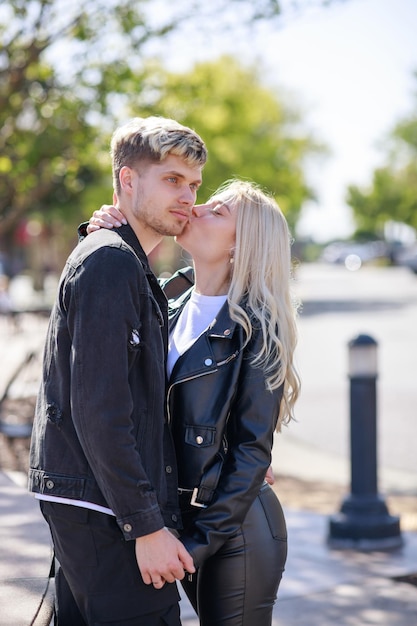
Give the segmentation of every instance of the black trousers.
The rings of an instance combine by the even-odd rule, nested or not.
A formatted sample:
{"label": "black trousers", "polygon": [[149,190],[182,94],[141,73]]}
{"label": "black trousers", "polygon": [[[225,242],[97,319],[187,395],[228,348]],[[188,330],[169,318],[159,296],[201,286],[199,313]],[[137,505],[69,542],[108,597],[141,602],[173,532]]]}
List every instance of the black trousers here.
{"label": "black trousers", "polygon": [[112,516],[74,506],[41,501],[41,510],[50,528],[56,555],[60,565],[56,576],[57,626],[180,626],[179,607],[179,595],[176,585],[167,583],[158,591],[151,585],[144,585],[136,560],[134,541],[125,541],[116,521]]}
{"label": "black trousers", "polygon": [[[281,506],[275,494],[269,485],[264,485],[249,511],[238,533],[227,541],[217,553],[205,561],[191,580],[187,577],[181,582],[188,597],[199,617],[201,626],[270,626],[272,622],[272,612],[287,557],[287,534],[285,520]],[[183,518],[187,520],[187,511]]]}

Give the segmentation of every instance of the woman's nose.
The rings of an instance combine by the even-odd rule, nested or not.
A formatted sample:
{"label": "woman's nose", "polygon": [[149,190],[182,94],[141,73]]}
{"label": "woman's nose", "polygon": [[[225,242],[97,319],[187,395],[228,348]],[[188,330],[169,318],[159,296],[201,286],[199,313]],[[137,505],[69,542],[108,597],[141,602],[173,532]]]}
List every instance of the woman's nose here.
{"label": "woman's nose", "polygon": [[195,205],[192,210],[192,215],[195,217],[200,217],[206,213],[207,213],[208,209],[207,205]]}

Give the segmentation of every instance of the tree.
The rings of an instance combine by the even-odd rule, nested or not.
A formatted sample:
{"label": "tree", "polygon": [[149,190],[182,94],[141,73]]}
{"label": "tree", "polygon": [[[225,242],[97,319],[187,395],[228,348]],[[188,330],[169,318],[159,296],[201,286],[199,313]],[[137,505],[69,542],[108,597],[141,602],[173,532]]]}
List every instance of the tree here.
{"label": "tree", "polygon": [[[60,0],[9,0],[0,6],[0,38],[2,45],[0,53],[0,155],[0,235],[7,242],[23,216],[39,211],[66,214],[69,208],[82,201],[84,185],[101,182],[102,166],[99,157],[103,148],[99,141],[100,133],[92,118],[93,112],[103,110],[100,94],[105,88],[104,81],[117,61],[122,65],[124,56],[132,47],[142,44],[150,36],[139,9],[130,9],[130,2],[64,2]],[[105,53],[111,31],[114,38],[124,36],[123,45],[118,44],[114,53]],[[63,61],[55,63],[54,54]],[[66,61],[64,51],[69,55]]]}
{"label": "tree", "polygon": [[283,96],[262,84],[259,65],[252,67],[244,67],[234,58],[226,56],[215,61],[200,63],[186,73],[170,73],[153,63],[142,91],[136,95],[133,87],[135,80],[130,84],[126,83],[123,91],[129,116],[139,111],[143,114],[159,113],[177,119],[196,130],[205,139],[209,152],[209,158],[204,171],[204,182],[198,197],[203,200],[226,179],[237,176],[253,180],[270,191],[276,198],[293,228],[305,199],[313,198],[313,191],[307,186],[303,172],[306,159],[322,149],[301,125],[301,118],[293,103],[287,104]]}
{"label": "tree", "polygon": [[[190,71],[179,73],[168,72],[159,63],[151,61],[139,78],[133,74],[124,78],[122,91],[123,96],[119,104],[121,117],[128,118],[137,115],[159,114],[176,119],[194,129],[204,138],[209,150],[209,158],[204,170],[203,183],[198,196],[198,201],[203,202],[225,180],[236,176],[254,181],[273,194],[284,212],[293,233],[304,200],[314,197],[313,191],[306,184],[304,169],[305,161],[322,153],[325,149],[302,127],[301,117],[293,102],[287,104],[282,94],[262,84],[260,64],[252,67],[243,66],[233,57],[225,56],[214,61],[198,63]],[[178,250],[168,239],[153,257],[153,265],[157,272],[170,271],[179,265]],[[142,89],[139,93],[134,87],[141,80]]]}
{"label": "tree", "polygon": [[[211,19],[211,28],[219,28],[226,9],[234,20],[247,27],[261,19],[281,19],[281,2],[277,0],[214,0],[208,4],[205,0],[179,0],[175,5],[165,0],[93,0],[86,2],[79,0],[3,0],[0,6],[0,240],[4,248],[8,247],[23,218],[35,215],[44,223],[68,218],[73,222],[90,212],[110,190],[107,149],[108,134],[114,125],[116,109],[125,84],[136,78],[135,92],[142,92],[146,77],[143,69],[144,51],[149,41],[166,36],[186,20]],[[329,4],[326,0],[312,0],[307,5]]]}
{"label": "tree", "polygon": [[369,187],[361,188],[353,185],[348,188],[347,201],[353,210],[359,232],[367,232],[381,237],[386,222],[391,221],[401,222],[417,229],[417,96],[414,105],[414,111],[406,118],[397,123],[391,132],[386,147],[386,164],[374,171],[372,181]]}

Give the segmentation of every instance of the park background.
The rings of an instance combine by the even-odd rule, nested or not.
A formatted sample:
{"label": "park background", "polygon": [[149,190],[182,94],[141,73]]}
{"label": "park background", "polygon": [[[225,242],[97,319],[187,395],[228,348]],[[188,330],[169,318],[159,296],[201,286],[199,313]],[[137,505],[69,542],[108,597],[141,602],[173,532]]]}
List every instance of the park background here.
{"label": "park background", "polygon": [[[65,3],[60,0],[7,0],[0,5],[0,256],[3,296],[7,291],[13,319],[2,326],[2,389],[32,349],[39,357],[46,321],[33,322],[30,313],[47,318],[65,258],[77,240],[76,226],[112,196],[108,143],[114,127],[134,115],[165,114],[195,128],[205,138],[210,152],[200,200],[227,178],[235,175],[255,180],[276,195],[294,233],[295,290],[302,301],[298,358],[304,389],[297,411],[297,420],[276,445],[277,473],[287,476],[287,498],[299,497],[288,476],[324,482],[326,489],[303,489],[303,503],[332,508],[349,483],[349,418],[346,344],[359,332],[367,331],[379,342],[379,395],[381,486],[394,497],[401,494],[406,527],[417,527],[415,503],[416,467],[413,453],[416,360],[414,318],[416,302],[415,229],[417,225],[417,100],[416,96],[417,44],[417,5],[413,0],[249,1],[178,2],[173,5],[164,0],[131,3],[120,0]],[[165,242],[151,257],[156,273],[169,272],[187,262],[172,242]],[[314,453],[326,453],[328,462],[322,468]]]}
{"label": "park background", "polygon": [[[206,140],[210,154],[200,201],[225,179],[235,175],[255,180],[274,194],[288,218],[294,237],[294,291],[302,302],[296,358],[303,384],[295,421],[276,438],[273,456],[277,492],[289,521],[290,549],[282,602],[278,604],[279,624],[409,624],[416,607],[415,593],[387,580],[397,568],[409,584],[417,581],[413,545],[417,523],[415,427],[417,352],[417,254],[416,249],[417,205],[417,39],[417,2],[411,0],[198,0],[89,0],[2,0],[0,6],[0,296],[10,304],[9,315],[0,315],[0,426],[30,425],[48,316],[64,260],[77,240],[76,226],[112,196],[108,144],[114,127],[134,115],[169,115],[196,129]],[[336,557],[326,546],[327,519],[337,513],[350,488],[348,343],[360,333],[369,334],[377,343],[377,433],[379,490],[391,514],[400,518],[405,550],[392,555],[360,555],[358,562],[363,575],[352,589],[351,554]],[[6,437],[0,432],[0,477],[8,481],[2,492],[3,580],[13,578],[19,552],[24,572],[34,572],[26,563],[40,547],[30,514],[17,516],[8,478],[24,486],[29,438]],[[156,272],[169,272],[187,261],[171,243],[160,246],[151,259]],[[19,578],[1,588],[8,609],[19,588]],[[21,536],[33,539],[29,551]],[[22,488],[19,501],[29,497]]]}
{"label": "park background", "polygon": [[[350,250],[340,242],[381,243],[363,248],[362,261],[383,257],[398,263],[414,253],[416,213],[417,42],[414,35],[417,21],[417,4],[411,0],[239,0],[191,1],[144,0],[134,3],[119,0],[65,3],[61,0],[5,0],[0,7],[0,272],[9,276],[28,271],[40,292],[49,274],[59,272],[70,249],[76,243],[76,226],[102,204],[112,200],[108,141],[115,126],[136,115],[160,114],[173,117],[196,129],[206,140],[210,155],[199,199],[203,200],[224,180],[234,175],[255,180],[275,195],[287,217],[295,237],[294,256],[304,261],[318,260],[325,244],[337,242],[324,259],[342,261]],[[171,270],[183,261],[171,242],[161,246],[152,258],[157,273]]]}

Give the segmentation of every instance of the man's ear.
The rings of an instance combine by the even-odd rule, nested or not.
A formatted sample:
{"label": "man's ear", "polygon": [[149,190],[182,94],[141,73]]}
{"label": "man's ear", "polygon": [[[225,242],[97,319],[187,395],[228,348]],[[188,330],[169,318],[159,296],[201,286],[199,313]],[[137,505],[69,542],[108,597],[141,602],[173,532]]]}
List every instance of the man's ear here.
{"label": "man's ear", "polygon": [[133,174],[133,170],[127,166],[123,166],[119,173],[119,178],[121,189],[126,193],[131,194],[133,186],[132,184]]}

